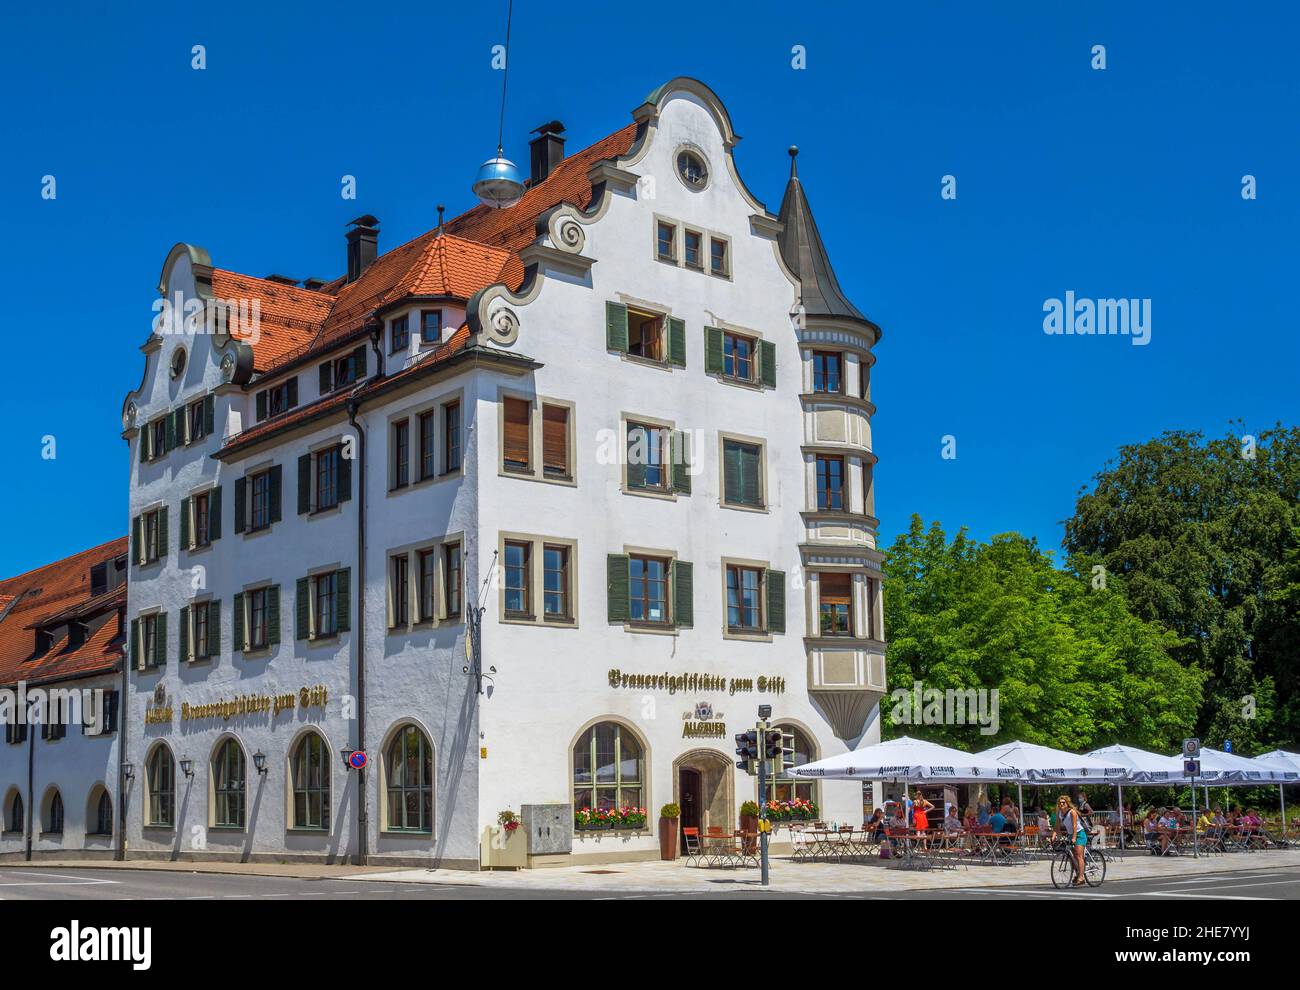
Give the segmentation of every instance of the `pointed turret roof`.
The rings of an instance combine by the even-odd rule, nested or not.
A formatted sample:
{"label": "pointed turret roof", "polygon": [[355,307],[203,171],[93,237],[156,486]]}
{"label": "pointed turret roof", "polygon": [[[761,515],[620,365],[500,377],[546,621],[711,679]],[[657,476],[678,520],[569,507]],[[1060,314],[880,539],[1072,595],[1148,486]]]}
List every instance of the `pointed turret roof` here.
{"label": "pointed turret roof", "polygon": [[801,282],[801,301],[806,315],[845,318],[870,324],[878,335],[878,329],[854,305],[843,292],[835,275],[797,173],[796,160],[798,147],[790,147],[791,173],[780,209],[779,218],[783,227],[778,239],[779,248],[786,265]]}

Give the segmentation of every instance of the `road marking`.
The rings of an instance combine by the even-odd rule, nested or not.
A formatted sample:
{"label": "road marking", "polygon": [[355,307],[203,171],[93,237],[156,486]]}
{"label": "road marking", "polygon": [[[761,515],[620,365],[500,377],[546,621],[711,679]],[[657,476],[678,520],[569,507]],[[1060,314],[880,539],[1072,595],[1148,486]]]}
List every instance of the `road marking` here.
{"label": "road marking", "polygon": [[[116,880],[98,879],[33,871],[10,870],[0,874],[0,878],[6,875],[46,878],[52,878],[64,880],[79,884],[113,884],[121,882]],[[32,885],[31,883],[25,882],[16,883],[0,880],[0,886],[9,886]]]}
{"label": "road marking", "polygon": [[1275,898],[1256,897],[1243,895],[1224,895],[1213,893],[1181,892],[1164,891],[1141,891],[1132,896],[1169,897],[1179,897],[1199,899],[1257,900],[1270,900]]}

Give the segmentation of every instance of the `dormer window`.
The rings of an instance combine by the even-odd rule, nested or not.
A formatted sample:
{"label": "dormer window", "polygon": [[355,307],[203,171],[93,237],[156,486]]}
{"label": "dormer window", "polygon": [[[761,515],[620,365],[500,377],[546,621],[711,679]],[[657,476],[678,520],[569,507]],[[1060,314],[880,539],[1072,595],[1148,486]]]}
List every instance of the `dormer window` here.
{"label": "dormer window", "polygon": [[283,414],[298,404],[297,387],[297,378],[295,376],[257,394],[256,402],[257,406],[257,418],[259,422],[268,418]]}
{"label": "dormer window", "polygon": [[422,310],[420,314],[421,342],[425,344],[438,344],[441,340],[443,325],[443,314],[441,308],[431,310]]}
{"label": "dormer window", "polygon": [[87,638],[87,628],[82,622],[74,621],[69,624],[69,640],[68,645],[69,649],[75,649],[84,644]]}
{"label": "dormer window", "polygon": [[105,593],[109,590],[108,583],[108,561],[92,566],[90,574],[91,596],[96,597]]}
{"label": "dormer window", "polygon": [[50,631],[43,629],[37,629],[35,635],[35,655],[40,656],[48,652],[53,647],[53,635]]}
{"label": "dormer window", "polygon": [[409,314],[403,314],[392,320],[390,328],[390,354],[408,349],[410,340]]}
{"label": "dormer window", "polygon": [[349,386],[366,377],[366,353],[367,345],[361,344],[348,354],[325,363],[319,366],[320,382],[320,393],[324,395],[336,390]]}

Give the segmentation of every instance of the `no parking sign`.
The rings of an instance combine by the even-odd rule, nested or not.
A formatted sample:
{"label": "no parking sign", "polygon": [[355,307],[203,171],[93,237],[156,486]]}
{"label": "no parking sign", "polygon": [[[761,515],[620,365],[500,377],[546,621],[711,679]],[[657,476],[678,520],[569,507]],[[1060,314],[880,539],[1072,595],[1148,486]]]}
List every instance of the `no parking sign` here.
{"label": "no parking sign", "polygon": [[348,762],[352,769],[359,770],[364,769],[368,762],[367,754],[363,751],[354,751],[349,755]]}

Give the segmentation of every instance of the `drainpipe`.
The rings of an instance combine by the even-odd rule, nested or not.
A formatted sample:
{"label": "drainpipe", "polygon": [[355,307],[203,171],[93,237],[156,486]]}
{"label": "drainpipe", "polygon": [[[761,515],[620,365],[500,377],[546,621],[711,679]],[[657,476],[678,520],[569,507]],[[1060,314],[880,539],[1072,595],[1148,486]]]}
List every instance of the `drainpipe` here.
{"label": "drainpipe", "polygon": [[[128,719],[125,714],[128,704],[130,649],[129,642],[123,652],[120,694],[117,708],[118,756],[118,781],[117,804],[118,830],[115,860],[124,861],[126,852],[126,788],[125,771]],[[119,609],[119,621],[124,640],[129,640],[130,628],[125,608]]]}
{"label": "drainpipe", "polygon": [[29,719],[26,723],[29,744],[26,815],[25,860],[30,862],[33,857],[33,835],[36,810],[33,803],[34,775],[34,758],[36,733],[33,724]]}
{"label": "drainpipe", "polygon": [[[365,648],[366,540],[366,433],[356,418],[362,403],[357,394],[366,383],[361,383],[349,399],[347,408],[348,420],[358,437],[357,458],[358,465],[357,524],[357,589],[358,617],[353,634],[356,647],[357,691],[357,749],[364,752],[366,748],[366,682],[365,678],[366,656]],[[357,865],[364,866],[367,862],[368,827],[366,769],[357,770]],[[379,345],[382,327],[373,317],[369,327],[371,344],[376,356],[376,380],[384,378],[383,354]]]}

